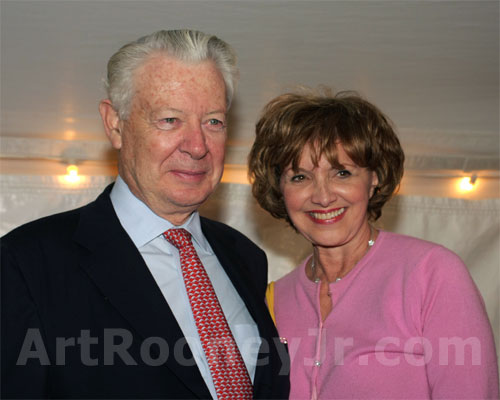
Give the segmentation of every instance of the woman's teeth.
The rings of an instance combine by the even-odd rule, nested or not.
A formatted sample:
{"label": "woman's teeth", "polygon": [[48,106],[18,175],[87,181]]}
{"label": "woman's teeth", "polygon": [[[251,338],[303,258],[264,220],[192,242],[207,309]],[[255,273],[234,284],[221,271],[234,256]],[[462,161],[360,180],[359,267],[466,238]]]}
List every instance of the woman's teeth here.
{"label": "woman's teeth", "polygon": [[345,208],[343,208],[343,207],[339,209],[331,212],[325,213],[319,213],[311,212],[310,214],[313,218],[322,220],[326,220],[331,219],[338,216],[344,212]]}

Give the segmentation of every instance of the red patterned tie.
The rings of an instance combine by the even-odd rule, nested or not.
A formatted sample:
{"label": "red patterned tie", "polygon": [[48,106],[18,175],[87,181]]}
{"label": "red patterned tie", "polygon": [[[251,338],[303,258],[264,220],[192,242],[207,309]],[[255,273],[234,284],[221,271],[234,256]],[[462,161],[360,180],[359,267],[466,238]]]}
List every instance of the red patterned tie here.
{"label": "red patterned tie", "polygon": [[179,250],[180,260],[184,281],[199,335],[209,366],[217,394],[218,400],[252,399],[253,388],[249,375],[209,278],[200,260],[192,243],[190,233],[184,229],[170,229],[164,233],[164,237]]}

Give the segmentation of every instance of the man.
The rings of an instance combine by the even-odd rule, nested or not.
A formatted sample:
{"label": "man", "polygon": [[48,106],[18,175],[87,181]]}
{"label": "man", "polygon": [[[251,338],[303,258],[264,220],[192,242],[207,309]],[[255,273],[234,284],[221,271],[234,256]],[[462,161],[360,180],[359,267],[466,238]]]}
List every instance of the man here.
{"label": "man", "polygon": [[196,210],[214,190],[222,175],[226,134],[226,119],[236,80],[235,56],[229,46],[218,38],[195,31],[159,31],[123,47],[109,60],[107,81],[108,99],[102,101],[99,108],[107,135],[113,147],[119,151],[119,177],[96,201],[79,209],[41,219],[16,229],[2,238],[2,397],[61,398],[288,398],[287,350],[276,340],[277,334],[263,301],[267,276],[267,263],[264,253],[244,236],[225,225],[200,217]]}

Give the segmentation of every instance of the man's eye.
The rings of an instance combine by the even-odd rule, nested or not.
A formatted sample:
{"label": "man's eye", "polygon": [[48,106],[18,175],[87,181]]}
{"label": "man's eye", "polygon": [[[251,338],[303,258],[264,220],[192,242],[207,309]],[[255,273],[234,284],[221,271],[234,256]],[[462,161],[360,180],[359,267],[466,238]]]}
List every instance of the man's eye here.
{"label": "man's eye", "polygon": [[342,170],[338,171],[337,175],[344,178],[347,177],[351,176],[351,173],[347,170]]}
{"label": "man's eye", "polygon": [[175,122],[176,120],[176,118],[165,118],[161,120],[161,122],[170,123],[170,124]]}
{"label": "man's eye", "polygon": [[156,125],[158,129],[163,130],[169,130],[178,125],[179,121],[179,119],[174,117],[166,117],[168,118],[163,118],[157,121]]}
{"label": "man's eye", "polygon": [[208,119],[206,123],[209,129],[215,131],[220,131],[224,130],[226,126],[225,126],[224,122],[220,120],[215,118]]}

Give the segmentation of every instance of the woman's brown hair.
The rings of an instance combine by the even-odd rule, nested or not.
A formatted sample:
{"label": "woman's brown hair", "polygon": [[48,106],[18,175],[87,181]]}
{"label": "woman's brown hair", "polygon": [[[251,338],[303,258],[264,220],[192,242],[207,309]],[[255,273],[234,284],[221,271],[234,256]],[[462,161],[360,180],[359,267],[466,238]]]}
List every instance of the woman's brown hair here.
{"label": "woman's brown hair", "polygon": [[304,93],[305,94],[291,93],[280,95],[266,105],[260,118],[256,125],[256,139],[249,155],[249,175],[253,185],[252,191],[259,204],[276,218],[283,218],[289,221],[280,187],[280,179],[283,172],[290,164],[296,171],[303,149],[310,144],[313,152],[313,162],[316,166],[321,156],[325,155],[334,168],[342,168],[337,159],[337,144],[341,143],[348,156],[359,166],[374,171],[377,175],[379,183],[369,202],[367,211],[370,221],[380,218],[382,208],[397,189],[403,175],[404,153],[390,121],[378,108],[354,92],[340,92],[335,95]]}

